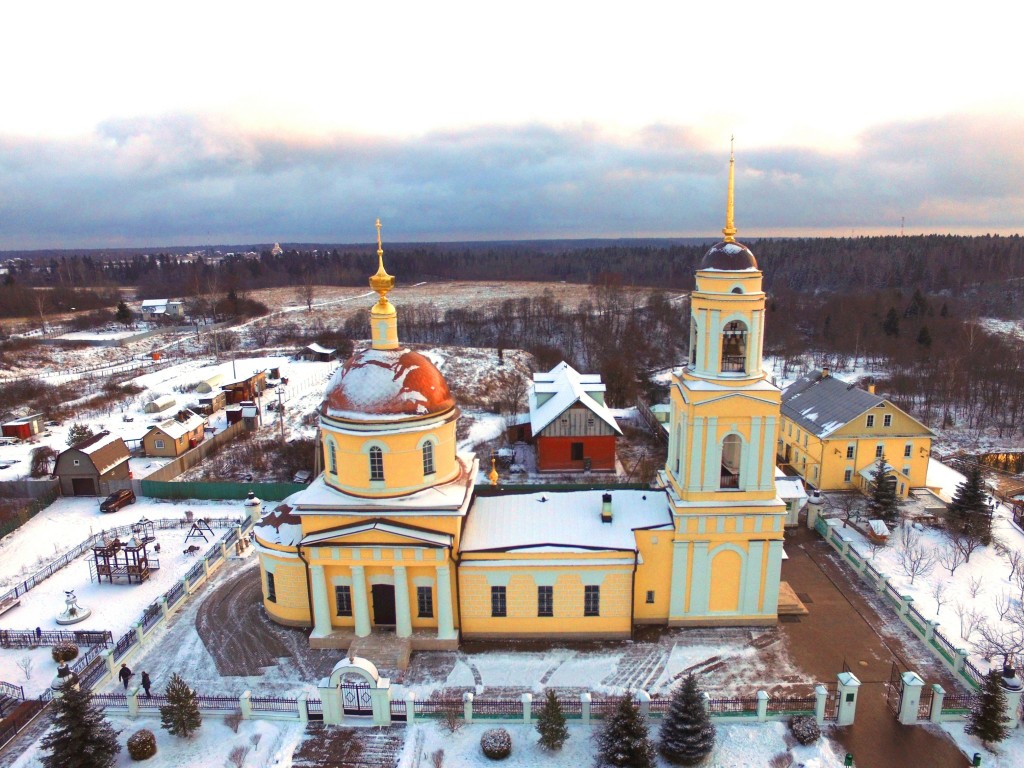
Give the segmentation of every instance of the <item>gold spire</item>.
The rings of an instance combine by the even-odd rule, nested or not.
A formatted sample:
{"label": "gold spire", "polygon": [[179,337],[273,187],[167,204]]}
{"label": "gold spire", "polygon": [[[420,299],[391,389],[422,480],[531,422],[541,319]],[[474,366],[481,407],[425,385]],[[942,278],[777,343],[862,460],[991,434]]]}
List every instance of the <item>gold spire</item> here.
{"label": "gold spire", "polygon": [[383,251],[381,237],[381,231],[382,227],[379,217],[376,221],[379,266],[377,273],[370,277],[369,282],[370,287],[379,294],[380,298],[378,303],[381,308],[387,307],[389,303],[387,299],[387,294],[393,289],[395,282],[395,278],[387,273],[384,267],[383,260]]}
{"label": "gold spire", "polygon": [[735,236],[737,232],[734,222],[734,135],[731,139],[729,175],[727,204],[726,221],[725,228],[722,230],[725,242],[730,243],[735,242]]}
{"label": "gold spire", "polygon": [[499,474],[496,468],[496,458],[492,456],[491,461],[492,465],[490,473],[488,474],[488,478],[492,486],[498,485],[499,479]]}

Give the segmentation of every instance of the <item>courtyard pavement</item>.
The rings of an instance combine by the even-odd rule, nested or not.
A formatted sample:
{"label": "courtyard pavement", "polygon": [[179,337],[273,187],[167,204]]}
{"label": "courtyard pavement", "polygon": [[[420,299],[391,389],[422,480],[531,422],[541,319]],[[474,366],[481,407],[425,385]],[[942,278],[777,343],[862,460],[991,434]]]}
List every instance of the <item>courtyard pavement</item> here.
{"label": "courtyard pavement", "polygon": [[845,662],[861,682],[854,725],[832,729],[831,733],[854,757],[857,768],[911,768],[918,765],[933,768],[962,768],[970,763],[938,725],[903,726],[898,723],[886,704],[886,687],[894,662],[903,670],[916,671],[928,685],[939,682],[948,693],[962,690],[919,639],[912,635],[873,592],[852,571],[841,564],[831,547],[812,531],[803,527],[787,531],[785,548],[788,558],[783,564],[782,576],[804,600],[810,613],[796,622],[781,623],[779,627],[796,667],[816,678],[833,681]]}

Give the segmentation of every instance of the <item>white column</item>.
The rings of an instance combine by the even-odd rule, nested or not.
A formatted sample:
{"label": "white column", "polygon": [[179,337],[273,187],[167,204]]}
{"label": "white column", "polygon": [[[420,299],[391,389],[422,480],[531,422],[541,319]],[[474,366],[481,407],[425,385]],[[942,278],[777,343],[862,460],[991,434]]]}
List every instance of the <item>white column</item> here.
{"label": "white column", "polygon": [[860,681],[856,676],[848,672],[838,674],[838,693],[840,698],[838,716],[836,726],[846,726],[854,724]]}
{"label": "white column", "polygon": [[395,595],[396,617],[396,636],[401,637],[410,637],[412,633],[411,616],[406,566],[393,566]]}
{"label": "white column", "polygon": [[328,596],[324,567],[319,565],[311,565],[310,570],[310,576],[312,596],[313,620],[314,626],[311,638],[320,638],[328,636],[332,630],[331,621],[330,602]]}
{"label": "white column", "polygon": [[357,637],[367,637],[371,631],[364,567],[353,565],[351,569],[352,576],[353,606],[355,625],[355,633]]}
{"label": "white column", "polygon": [[454,627],[452,597],[450,575],[450,570],[448,565],[436,567],[437,587],[438,639],[456,639],[456,633]]}
{"label": "white column", "polygon": [[913,725],[917,723],[919,705],[924,685],[923,679],[916,673],[912,671],[901,674],[902,691],[898,721],[905,725]]}
{"label": "white column", "polygon": [[704,417],[696,417],[693,422],[693,427],[690,445],[686,447],[689,452],[690,464],[690,469],[686,488],[690,491],[699,491],[701,486],[701,467],[700,458],[704,452],[703,442],[704,426]]}

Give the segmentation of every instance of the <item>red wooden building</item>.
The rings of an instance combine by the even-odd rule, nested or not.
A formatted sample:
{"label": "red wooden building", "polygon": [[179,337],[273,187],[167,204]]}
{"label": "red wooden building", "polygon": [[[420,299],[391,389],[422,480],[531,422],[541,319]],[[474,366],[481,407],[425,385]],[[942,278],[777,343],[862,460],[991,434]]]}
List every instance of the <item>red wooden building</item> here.
{"label": "red wooden building", "polygon": [[537,469],[542,472],[615,471],[616,439],[622,433],[612,414],[604,403],[605,386],[597,374],[581,374],[563,361],[549,372],[534,374],[534,382],[529,392],[530,428],[537,450]]}

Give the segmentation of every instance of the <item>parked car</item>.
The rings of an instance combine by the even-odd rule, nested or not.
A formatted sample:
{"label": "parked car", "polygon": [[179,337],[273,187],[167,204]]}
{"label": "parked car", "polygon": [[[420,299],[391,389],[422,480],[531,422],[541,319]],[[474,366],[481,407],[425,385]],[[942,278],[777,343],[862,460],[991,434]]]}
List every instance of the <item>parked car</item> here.
{"label": "parked car", "polygon": [[136,495],[132,489],[122,489],[111,494],[100,504],[100,511],[104,513],[114,512],[125,506],[136,502]]}

